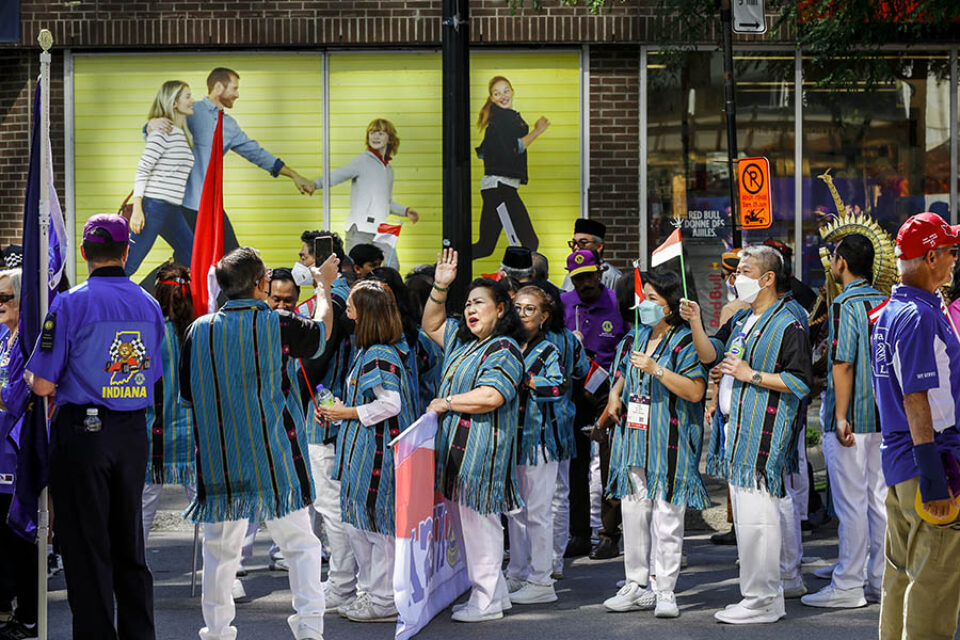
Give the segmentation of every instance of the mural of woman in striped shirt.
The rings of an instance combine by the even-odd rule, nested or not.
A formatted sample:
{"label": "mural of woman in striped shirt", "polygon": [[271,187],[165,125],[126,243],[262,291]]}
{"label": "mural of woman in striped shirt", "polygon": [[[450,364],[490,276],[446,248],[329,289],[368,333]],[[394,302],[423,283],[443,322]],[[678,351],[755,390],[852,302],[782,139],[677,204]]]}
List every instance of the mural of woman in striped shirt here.
{"label": "mural of woman in striped shirt", "polygon": [[124,268],[127,275],[134,274],[158,237],[163,237],[184,263],[188,264],[192,255],[193,234],[185,219],[181,208],[187,181],[194,163],[191,137],[185,118],[192,114],[194,102],[189,85],[178,80],[164,82],[156,96],[147,117],[151,120],[158,118],[168,118],[174,125],[168,132],[152,131],[148,133],[145,147],[136,170],[133,195],[133,210],[130,220],[131,240],[129,257]]}

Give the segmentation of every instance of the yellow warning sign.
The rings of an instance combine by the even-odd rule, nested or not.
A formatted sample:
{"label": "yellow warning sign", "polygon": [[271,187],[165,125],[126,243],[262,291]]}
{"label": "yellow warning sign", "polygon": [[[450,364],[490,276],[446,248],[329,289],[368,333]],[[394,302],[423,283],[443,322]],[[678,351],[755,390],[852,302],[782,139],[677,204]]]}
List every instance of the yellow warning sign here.
{"label": "yellow warning sign", "polygon": [[740,220],[742,229],[764,229],[772,226],[772,201],[770,183],[770,174],[768,158],[763,157],[753,157],[738,160],[738,179]]}

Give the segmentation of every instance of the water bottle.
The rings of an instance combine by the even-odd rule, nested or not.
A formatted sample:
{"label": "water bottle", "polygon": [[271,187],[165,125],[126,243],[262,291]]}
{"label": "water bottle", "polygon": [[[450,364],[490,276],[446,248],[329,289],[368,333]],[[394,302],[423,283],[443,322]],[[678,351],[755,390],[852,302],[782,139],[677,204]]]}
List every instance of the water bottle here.
{"label": "water bottle", "polygon": [[325,388],[323,384],[319,384],[316,389],[316,403],[318,406],[323,405],[335,405],[334,395],[330,390]]}
{"label": "water bottle", "polygon": [[100,432],[102,424],[99,417],[98,408],[86,408],[86,417],[83,422],[84,426],[86,432]]}
{"label": "water bottle", "polygon": [[[317,406],[331,406],[335,404],[334,394],[330,390],[325,388],[323,384],[319,384],[316,389],[315,400]],[[320,423],[326,427],[332,423],[326,419],[322,419]]]}

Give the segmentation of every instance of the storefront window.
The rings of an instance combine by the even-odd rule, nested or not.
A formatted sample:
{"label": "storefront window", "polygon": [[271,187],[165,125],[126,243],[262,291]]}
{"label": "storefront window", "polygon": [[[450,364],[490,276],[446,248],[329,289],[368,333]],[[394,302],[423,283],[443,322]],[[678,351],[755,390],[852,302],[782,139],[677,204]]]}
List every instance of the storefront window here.
{"label": "storefront window", "polygon": [[890,58],[891,79],[877,86],[832,86],[819,83],[817,72],[805,68],[803,122],[803,232],[805,245],[803,271],[805,281],[817,286],[823,282],[823,269],[818,256],[820,241],[818,229],[837,213],[840,201],[847,212],[863,213],[876,219],[881,226],[895,236],[899,227],[909,216],[922,211],[934,211],[949,220],[950,163],[950,134],[949,56],[945,54],[916,55],[906,59]]}
{"label": "storefront window", "polygon": [[[681,219],[689,268],[696,276],[696,287],[709,329],[718,327],[720,308],[726,300],[721,291],[719,264],[721,254],[732,246],[728,177],[726,119],[724,104],[722,55],[718,52],[692,52],[679,70],[668,68],[656,52],[648,56],[648,203],[648,254],[673,231],[672,221]],[[739,157],[766,156],[770,162],[774,220],[771,228],[743,232],[744,244],[757,244],[771,237],[791,247],[794,239],[794,55],[789,52],[754,53],[738,52],[735,57]]]}

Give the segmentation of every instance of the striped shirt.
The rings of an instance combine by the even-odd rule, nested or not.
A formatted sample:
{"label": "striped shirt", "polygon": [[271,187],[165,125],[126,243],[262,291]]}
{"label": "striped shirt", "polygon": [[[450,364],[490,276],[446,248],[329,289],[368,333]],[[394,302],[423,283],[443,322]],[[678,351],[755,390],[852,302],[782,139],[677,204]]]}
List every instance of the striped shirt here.
{"label": "striped shirt", "polygon": [[158,199],[179,206],[183,202],[186,184],[194,163],[193,152],[182,129],[175,127],[168,133],[152,132],[147,136],[146,144],[137,167],[134,184],[134,196]]}
{"label": "striped shirt", "polygon": [[886,298],[863,279],[857,279],[847,284],[831,305],[828,316],[828,344],[827,379],[828,385],[824,400],[826,407],[823,429],[826,433],[836,431],[834,377],[832,373],[833,365],[838,362],[854,364],[854,378],[847,416],[855,433],[875,433],[880,431],[879,413],[875,400],[873,385],[873,374],[870,356],[870,337],[869,312]]}

